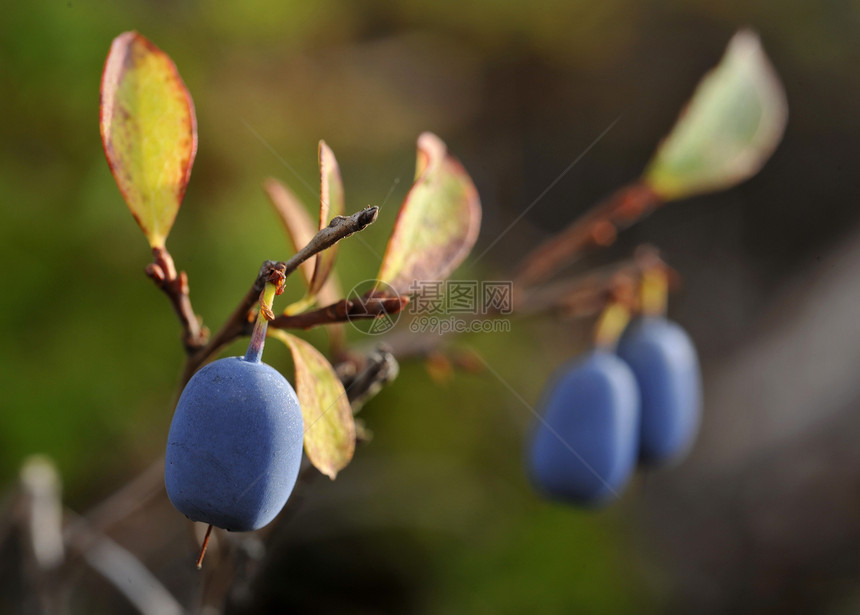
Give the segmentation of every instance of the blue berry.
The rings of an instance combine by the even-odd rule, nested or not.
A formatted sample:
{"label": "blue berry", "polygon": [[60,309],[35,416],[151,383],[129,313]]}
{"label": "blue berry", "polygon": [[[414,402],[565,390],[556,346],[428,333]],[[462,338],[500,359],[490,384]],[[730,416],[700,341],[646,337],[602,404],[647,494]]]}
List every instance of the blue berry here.
{"label": "blue berry", "polygon": [[694,344],[680,326],[661,317],[643,317],[632,323],[623,334],[618,344],[617,353],[631,368],[637,380],[641,392],[642,412],[640,435],[640,458],[644,464],[657,464],[680,460],[688,451],[696,438],[701,418],[702,396],[701,373]]}
{"label": "blue berry", "polygon": [[303,424],[299,403],[293,388],[281,374],[267,364],[247,360],[241,356],[217,360],[199,370],[188,383],[179,400],[169,432],[165,463],[165,480],[168,496],[176,508],[191,519],[234,531],[247,531],[261,528],[270,522],[283,508],[295,484],[302,456]]}
{"label": "blue berry", "polygon": [[562,369],[545,394],[543,416],[534,436],[529,455],[530,475],[537,487],[551,497],[579,504],[602,504],[618,496],[631,476],[637,457],[639,431],[639,394],[635,379],[629,367],[616,356],[603,350],[595,350],[574,363]]}

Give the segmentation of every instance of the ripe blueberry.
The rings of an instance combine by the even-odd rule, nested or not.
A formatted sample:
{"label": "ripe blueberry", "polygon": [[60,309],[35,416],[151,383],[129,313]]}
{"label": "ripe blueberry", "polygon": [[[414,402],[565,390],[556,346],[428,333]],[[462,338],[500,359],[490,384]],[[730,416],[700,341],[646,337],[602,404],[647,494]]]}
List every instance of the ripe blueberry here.
{"label": "ripe blueberry", "polygon": [[247,531],[261,528],[270,522],[283,508],[295,484],[302,456],[303,424],[299,403],[293,388],[281,374],[266,364],[243,357],[219,359],[199,370],[188,383],[179,400],[169,432],[165,463],[165,480],[168,496],[177,509],[193,520],[236,531]]}
{"label": "ripe blueberry", "polygon": [[528,459],[532,481],[549,496],[579,504],[601,504],[618,495],[630,477],[637,458],[639,414],[639,394],[635,379],[629,367],[616,356],[603,350],[595,350],[571,365],[562,369],[545,394],[543,415],[533,439]]}
{"label": "ripe blueberry", "polygon": [[659,464],[682,458],[690,448],[697,434],[700,422],[702,401],[700,368],[694,345],[684,330],[678,325],[661,317],[643,317],[632,323],[623,334],[618,344],[617,353],[632,369],[641,392],[642,410],[640,437],[640,458],[643,463]]}

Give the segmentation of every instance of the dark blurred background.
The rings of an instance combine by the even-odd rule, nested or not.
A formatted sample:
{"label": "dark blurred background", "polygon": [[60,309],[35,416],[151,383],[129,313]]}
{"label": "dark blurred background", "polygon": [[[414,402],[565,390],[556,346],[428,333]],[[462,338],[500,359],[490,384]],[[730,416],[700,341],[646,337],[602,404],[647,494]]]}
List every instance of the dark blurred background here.
{"label": "dark blurred background", "polygon": [[[285,180],[313,209],[317,141],[324,138],[339,157],[349,210],[382,203],[380,221],[358,240],[343,243],[338,268],[345,287],[374,276],[397,210],[413,176],[415,137],[426,129],[439,134],[472,174],[483,200],[484,220],[477,256],[614,121],[618,122],[483,258],[465,263],[458,278],[507,279],[526,251],[616,188],[637,177],[704,71],[716,64],[733,32],[746,25],[756,29],[788,92],[789,122],[783,143],[759,175],[733,190],[669,205],[626,233],[591,265],[624,258],[641,242],[655,243],[685,281],[670,310],[698,342],[706,376],[706,410],[700,441],[684,464],[637,477],[619,503],[601,511],[581,511],[539,500],[526,483],[521,451],[534,417],[493,373],[458,373],[445,386],[434,382],[421,362],[404,362],[400,377],[361,412],[374,437],[334,483],[320,477],[304,488],[276,533],[277,564],[237,602],[245,612],[401,613],[855,613],[860,607],[860,464],[857,363],[860,358],[860,249],[857,165],[860,156],[859,2],[790,0],[642,2],[615,0],[301,2],[297,0],[111,2],[67,1],[8,4],[0,22],[0,259],[4,263],[0,306],[0,481],[10,490],[27,455],[43,452],[57,462],[68,506],[83,513],[149,465],[163,451],[182,354],[177,323],[165,299],[142,274],[150,253],[109,175],[98,134],[98,82],[111,39],[135,28],[171,55],[196,101],[200,148],[186,199],[167,245],[190,277],[193,303],[211,327],[225,319],[264,259],[289,257],[288,243],[259,186],[268,175]],[[583,350],[589,323],[515,319],[509,333],[463,338],[523,400],[533,405],[554,368]],[[184,564],[195,549],[184,519],[160,496],[144,516],[119,524],[112,533],[187,605],[197,593],[197,575]],[[132,608],[95,574],[83,572],[72,599],[80,613],[125,612]],[[270,347],[266,360],[291,374],[287,351]],[[19,594],[5,591],[0,607],[15,612]],[[8,556],[1,571],[14,577],[15,561]]]}

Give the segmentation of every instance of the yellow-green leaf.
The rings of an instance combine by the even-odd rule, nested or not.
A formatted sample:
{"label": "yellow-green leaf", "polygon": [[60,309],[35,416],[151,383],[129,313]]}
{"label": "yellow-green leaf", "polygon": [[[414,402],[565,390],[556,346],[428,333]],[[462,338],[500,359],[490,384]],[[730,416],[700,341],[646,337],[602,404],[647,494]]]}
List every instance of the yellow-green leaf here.
{"label": "yellow-green leaf", "polygon": [[700,193],[729,188],[754,175],[769,158],[781,139],[787,118],[787,106],[783,88],[756,35],[749,31],[741,31],[733,37],[719,65],[704,77],[670,134],[662,141],[642,178],[659,195],[666,200],[683,198]]}
{"label": "yellow-green leaf", "polygon": [[469,175],[458,161],[448,153],[445,145],[436,135],[424,133],[419,137],[416,170],[416,179],[401,208],[380,269],[377,279],[390,285],[398,294],[409,294],[414,281],[435,281],[445,279],[470,252],[477,238],[480,226],[481,208],[478,193]]}
{"label": "yellow-green leaf", "polygon": [[350,403],[345,390],[328,360],[311,344],[284,331],[270,329],[268,334],[284,342],[290,348],[295,366],[296,388],[304,419],[304,447],[309,460],[319,471],[333,479],[352,459],[355,446],[355,425]]}
{"label": "yellow-green leaf", "polygon": [[[344,215],[344,193],[340,170],[333,152],[324,141],[319,141],[318,155],[321,179],[319,229],[325,228],[329,223],[331,217]],[[337,246],[332,247],[318,254],[315,259],[315,267],[310,287],[310,294],[316,294],[326,282],[334,263]]]}
{"label": "yellow-green leaf", "polygon": [[[286,231],[294,251],[297,252],[302,248],[312,239],[316,232],[311,218],[304,206],[295,194],[279,181],[270,177],[263,183],[263,188],[276,211]],[[307,260],[300,265],[300,270],[305,281],[309,286],[313,275],[314,265],[313,260]]]}
{"label": "yellow-green leaf", "polygon": [[125,200],[152,247],[163,247],[184,195],[196,152],[197,140],[196,119],[192,100],[172,60],[148,40],[136,32],[126,32],[114,39],[105,65],[101,83],[100,130],[106,156],[113,175]]}

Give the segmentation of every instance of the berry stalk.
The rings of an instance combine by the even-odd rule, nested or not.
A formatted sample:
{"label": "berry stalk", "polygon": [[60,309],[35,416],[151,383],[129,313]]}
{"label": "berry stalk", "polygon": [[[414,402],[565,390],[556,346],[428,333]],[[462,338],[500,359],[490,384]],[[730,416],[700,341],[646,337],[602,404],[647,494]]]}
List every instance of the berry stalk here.
{"label": "berry stalk", "polygon": [[267,327],[269,321],[275,318],[272,308],[274,297],[282,293],[285,279],[283,267],[276,267],[271,270],[259,299],[260,307],[245,357],[246,362],[260,363],[265,342]]}
{"label": "berry stalk", "polygon": [[620,302],[613,301],[603,311],[597,321],[594,332],[594,344],[599,347],[609,348],[614,347],[628,323],[630,319],[630,310],[628,306]]}
{"label": "berry stalk", "polygon": [[640,307],[642,314],[649,316],[665,316],[667,309],[668,288],[669,284],[665,270],[659,267],[651,267],[643,272],[642,278],[639,291],[640,297]]}

